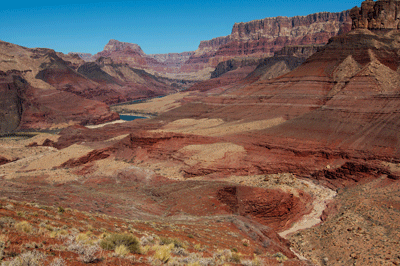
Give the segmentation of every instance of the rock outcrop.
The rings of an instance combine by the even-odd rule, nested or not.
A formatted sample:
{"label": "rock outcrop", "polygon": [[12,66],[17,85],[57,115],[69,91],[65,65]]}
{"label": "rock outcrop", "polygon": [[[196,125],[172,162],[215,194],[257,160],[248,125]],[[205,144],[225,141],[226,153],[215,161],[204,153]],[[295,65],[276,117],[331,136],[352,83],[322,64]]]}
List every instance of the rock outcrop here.
{"label": "rock outcrop", "polygon": [[352,20],[352,29],[357,29],[382,30],[400,29],[400,1],[396,0],[380,0],[376,1],[368,0],[361,3],[361,8],[357,7],[351,8],[350,16]]}
{"label": "rock outcrop", "polygon": [[219,63],[211,74],[211,78],[216,78],[230,71],[247,66],[252,66],[260,64],[261,60],[263,59],[255,58],[242,58],[238,57],[240,58],[235,58]]}
{"label": "rock outcrop", "polygon": [[146,56],[139,45],[130,43],[122,42],[115,40],[110,40],[105,46],[103,50],[92,57],[95,59],[102,57],[109,57],[117,64],[128,64],[132,67],[141,68],[145,68],[147,65]]}
{"label": "rock outcrop", "polygon": [[23,103],[24,97],[26,90],[25,81],[9,72],[7,73],[0,71],[0,135],[7,133],[12,132],[17,129],[20,123],[21,118],[23,110]]}

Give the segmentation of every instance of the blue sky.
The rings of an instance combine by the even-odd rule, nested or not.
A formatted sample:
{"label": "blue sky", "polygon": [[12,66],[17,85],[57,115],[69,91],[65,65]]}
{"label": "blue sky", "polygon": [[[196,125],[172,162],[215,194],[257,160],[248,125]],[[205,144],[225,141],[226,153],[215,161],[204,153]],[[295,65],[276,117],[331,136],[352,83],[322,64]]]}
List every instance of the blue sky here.
{"label": "blue sky", "polygon": [[360,5],[362,1],[329,1],[255,0],[251,1],[241,0],[170,1],[158,0],[116,1],[98,1],[94,0],[86,1],[39,1],[8,1],[0,5],[0,40],[13,43],[31,48],[35,47],[50,48],[62,53],[77,52],[96,53],[103,50],[104,46],[110,39],[139,44],[146,54],[191,51],[197,49],[201,40],[207,40],[221,36],[230,35],[234,22],[245,22],[268,17],[306,15],[322,11],[339,12]]}

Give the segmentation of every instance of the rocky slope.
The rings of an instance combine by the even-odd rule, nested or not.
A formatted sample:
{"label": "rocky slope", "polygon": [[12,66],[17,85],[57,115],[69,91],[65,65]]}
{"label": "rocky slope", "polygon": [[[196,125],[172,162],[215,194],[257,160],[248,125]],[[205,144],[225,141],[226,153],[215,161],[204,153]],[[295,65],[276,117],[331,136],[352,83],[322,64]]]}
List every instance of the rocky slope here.
{"label": "rocky slope", "polygon": [[[118,119],[118,115],[110,110],[104,103],[109,104],[165,95],[183,88],[188,85],[179,81],[162,78],[131,67],[126,64],[113,63],[112,59],[101,57],[94,62],[86,62],[77,55],[73,54],[65,55],[49,49],[30,49],[4,42],[0,42],[1,49],[0,60],[0,70],[2,74],[2,96],[2,112],[1,133],[9,132],[18,128],[30,129],[28,128],[42,129],[52,127],[52,123],[58,127],[62,127],[69,123],[90,124],[102,123],[113,120]],[[135,49],[133,45],[121,46],[116,43],[115,47],[110,45],[106,50]],[[82,103],[76,108],[71,108],[70,103]],[[23,88],[14,81],[21,80],[18,84],[24,84]],[[96,103],[87,99],[97,101]]]}
{"label": "rocky slope", "polygon": [[86,99],[70,93],[50,89],[46,90],[32,87],[26,80],[22,78],[22,74],[16,71],[12,72],[10,71],[6,73],[1,71],[0,88],[1,96],[1,111],[0,134],[4,134],[11,133],[18,130],[37,130],[62,128],[72,124],[97,124],[115,120],[119,118],[118,114],[110,111],[109,107],[103,103]]}
{"label": "rocky slope", "polygon": [[[74,80],[83,87],[86,86],[95,88],[94,83],[82,76],[73,69],[77,63],[84,63],[81,59],[65,55],[65,59],[70,58],[72,61],[65,61],[56,54],[53,50],[47,49],[30,49],[4,42],[0,42],[2,52],[0,64],[1,74],[2,109],[1,130],[1,134],[13,132],[18,129],[45,129],[61,127],[76,123],[81,124],[91,124],[102,123],[118,119],[118,114],[112,112],[104,103],[91,101],[87,99],[79,97],[73,94],[56,90],[51,84],[57,83],[58,86],[65,86]],[[71,108],[71,104],[75,104],[75,108]]]}
{"label": "rocky slope", "polygon": [[[395,232],[398,219],[398,197],[400,153],[398,147],[399,133],[398,100],[400,76],[397,71],[400,64],[399,52],[400,31],[373,31],[358,29],[345,35],[334,37],[301,65],[285,75],[272,79],[246,78],[233,84],[213,82],[198,88],[180,100],[180,106],[163,114],[157,120],[147,122],[156,127],[146,141],[151,146],[146,146],[141,138],[140,150],[133,148],[118,155],[165,176],[183,179],[213,180],[227,178],[242,184],[276,183],[285,188],[294,186],[295,180],[285,180],[282,173],[291,173],[339,192],[334,202],[321,218],[325,223],[290,237],[299,253],[317,265],[352,265],[357,262],[366,265],[395,265],[399,263],[398,253],[394,251],[400,240],[399,236],[387,232]],[[222,193],[226,198],[223,202],[240,214],[242,208],[251,212],[251,207],[237,207],[238,198],[229,196],[236,190],[229,186]],[[296,53],[296,49],[287,48],[285,54]],[[218,80],[236,69],[211,80]],[[168,138],[175,138],[174,142],[168,142]]]}

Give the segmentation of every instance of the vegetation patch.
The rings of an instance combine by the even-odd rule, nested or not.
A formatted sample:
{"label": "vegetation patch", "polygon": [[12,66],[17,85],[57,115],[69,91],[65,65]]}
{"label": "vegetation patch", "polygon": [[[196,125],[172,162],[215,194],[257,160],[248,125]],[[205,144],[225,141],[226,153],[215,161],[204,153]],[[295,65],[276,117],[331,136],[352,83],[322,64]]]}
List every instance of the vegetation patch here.
{"label": "vegetation patch", "polygon": [[139,240],[135,237],[129,234],[112,234],[104,238],[100,243],[100,247],[101,247],[106,250],[115,250],[119,246],[123,245],[132,253],[140,253],[140,247]]}

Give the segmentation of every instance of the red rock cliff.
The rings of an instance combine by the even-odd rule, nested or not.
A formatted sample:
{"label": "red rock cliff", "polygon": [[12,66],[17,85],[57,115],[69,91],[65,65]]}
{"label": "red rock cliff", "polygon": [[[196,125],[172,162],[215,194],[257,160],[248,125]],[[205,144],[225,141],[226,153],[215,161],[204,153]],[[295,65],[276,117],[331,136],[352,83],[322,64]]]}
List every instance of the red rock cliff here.
{"label": "red rock cliff", "polygon": [[355,7],[351,10],[350,15],[352,19],[352,29],[364,28],[372,30],[375,29],[400,29],[400,1],[397,0],[381,1],[380,0],[375,2],[371,0],[368,0],[361,3],[361,8]]}
{"label": "red rock cliff", "polygon": [[204,64],[207,66],[215,67],[218,63],[238,56],[257,56],[262,57],[271,56],[277,51],[281,50],[284,46],[291,45],[325,44],[332,37],[350,31],[351,25],[349,11],[344,11],[339,13],[331,13],[325,12],[313,14],[306,16],[265,18],[261,20],[256,20],[244,23],[235,23],[231,34],[227,36],[201,42],[195,53],[186,63],[187,65]]}

